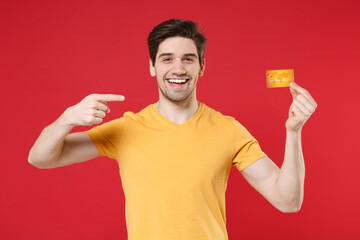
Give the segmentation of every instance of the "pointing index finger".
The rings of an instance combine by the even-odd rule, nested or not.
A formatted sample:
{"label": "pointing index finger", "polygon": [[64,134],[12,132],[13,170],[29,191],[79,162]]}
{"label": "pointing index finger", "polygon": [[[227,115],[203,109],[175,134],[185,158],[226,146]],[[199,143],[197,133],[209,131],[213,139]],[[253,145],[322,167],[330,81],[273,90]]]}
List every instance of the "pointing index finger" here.
{"label": "pointing index finger", "polygon": [[112,94],[99,94],[96,96],[96,100],[104,102],[119,101],[124,101],[125,99],[126,98],[122,95]]}

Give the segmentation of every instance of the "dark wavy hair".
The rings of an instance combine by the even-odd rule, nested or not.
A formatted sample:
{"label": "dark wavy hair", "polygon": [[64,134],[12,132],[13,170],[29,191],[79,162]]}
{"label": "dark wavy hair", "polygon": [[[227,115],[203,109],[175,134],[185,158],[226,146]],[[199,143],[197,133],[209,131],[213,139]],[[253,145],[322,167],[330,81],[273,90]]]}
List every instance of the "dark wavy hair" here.
{"label": "dark wavy hair", "polygon": [[193,22],[189,20],[179,19],[174,18],[161,23],[155,27],[153,29],[150,33],[147,39],[150,57],[152,61],[153,65],[155,65],[156,55],[158,51],[158,48],[161,42],[168,38],[175,37],[179,36],[180,37],[188,38],[194,41],[196,46],[199,58],[200,65],[202,65],[202,61],[203,59],[207,41],[203,33],[200,32],[197,25]]}

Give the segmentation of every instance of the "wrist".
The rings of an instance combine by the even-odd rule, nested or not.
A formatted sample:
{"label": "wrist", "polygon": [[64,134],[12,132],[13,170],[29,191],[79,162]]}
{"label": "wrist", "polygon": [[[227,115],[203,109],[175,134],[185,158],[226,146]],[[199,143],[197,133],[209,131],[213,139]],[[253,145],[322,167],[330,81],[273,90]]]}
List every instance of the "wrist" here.
{"label": "wrist", "polygon": [[58,124],[65,128],[69,129],[69,131],[77,125],[73,123],[71,119],[71,107],[70,107],[66,109],[63,114],[59,117],[58,122]]}
{"label": "wrist", "polygon": [[301,129],[286,129],[286,136],[289,137],[301,137]]}

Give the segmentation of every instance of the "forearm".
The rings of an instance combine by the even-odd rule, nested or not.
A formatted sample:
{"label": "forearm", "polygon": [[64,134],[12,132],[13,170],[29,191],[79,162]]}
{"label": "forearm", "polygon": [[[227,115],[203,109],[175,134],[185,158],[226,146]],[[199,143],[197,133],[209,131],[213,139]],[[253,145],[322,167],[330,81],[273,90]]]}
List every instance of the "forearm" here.
{"label": "forearm", "polygon": [[280,194],[284,200],[286,207],[292,210],[299,210],[303,201],[304,189],[305,169],[304,160],[302,152],[301,139],[301,130],[296,131],[286,131],[286,140],[285,149],[284,160],[279,173],[276,184]]}
{"label": "forearm", "polygon": [[61,154],[65,138],[69,133],[73,127],[73,126],[67,123],[63,114],[54,122],[45,128],[43,130],[33,146],[30,151],[28,159],[29,163],[37,167],[41,168],[45,168],[48,164],[57,160]]}
{"label": "forearm", "polygon": [[123,101],[125,96],[110,94],[90,94],[77,104],[66,109],[66,111],[53,123],[44,129],[30,151],[28,159],[29,163],[39,168],[50,168],[67,165],[88,160],[100,155],[88,135],[79,133],[69,134],[72,128],[76,126],[90,126],[101,123],[106,115],[110,110],[107,105],[107,102],[112,101]]}

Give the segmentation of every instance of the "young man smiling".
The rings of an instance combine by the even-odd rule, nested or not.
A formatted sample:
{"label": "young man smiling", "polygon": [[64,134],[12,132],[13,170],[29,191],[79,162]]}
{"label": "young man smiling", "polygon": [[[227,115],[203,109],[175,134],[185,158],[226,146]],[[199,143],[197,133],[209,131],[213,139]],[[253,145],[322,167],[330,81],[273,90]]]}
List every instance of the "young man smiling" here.
{"label": "young man smiling", "polygon": [[150,70],[151,76],[155,77],[156,75],[159,91],[159,101],[155,104],[159,112],[167,118],[172,121],[179,124],[186,122],[190,117],[194,115],[198,108],[199,103],[196,98],[196,86],[199,76],[202,76],[205,68],[205,59],[200,63],[199,57],[197,53],[197,49],[194,41],[188,38],[180,37],[177,36],[168,38],[161,42],[156,57],[155,64],[150,58]]}
{"label": "young man smiling", "polygon": [[54,168],[89,160],[102,155],[115,159],[118,163],[126,200],[126,221],[129,240],[169,240],[190,240],[219,240],[228,239],[226,227],[225,204],[225,193],[230,170],[233,165],[242,173],[246,180],[276,208],[283,212],[295,212],[300,209],[303,199],[305,171],[301,145],[301,128],[314,111],[317,105],[308,91],[295,84],[289,88],[293,98],[286,124],[286,141],[284,161],[280,170],[262,151],[258,143],[242,125],[232,117],[223,115],[198,101],[196,97],[196,83],[205,70],[204,55],[206,40],[192,21],[177,19],[171,19],[156,26],[148,37],[150,73],[156,77],[159,90],[159,100],[155,104],[151,104],[138,113],[126,112],[123,117],[93,128],[86,132],[69,133],[74,126],[99,124],[109,111],[107,101],[123,101],[124,97],[120,95],[104,94],[93,94],[86,97],[79,103],[69,108],[53,123],[44,129],[29,153],[29,162],[38,168]]}

